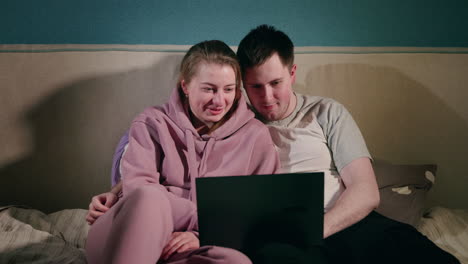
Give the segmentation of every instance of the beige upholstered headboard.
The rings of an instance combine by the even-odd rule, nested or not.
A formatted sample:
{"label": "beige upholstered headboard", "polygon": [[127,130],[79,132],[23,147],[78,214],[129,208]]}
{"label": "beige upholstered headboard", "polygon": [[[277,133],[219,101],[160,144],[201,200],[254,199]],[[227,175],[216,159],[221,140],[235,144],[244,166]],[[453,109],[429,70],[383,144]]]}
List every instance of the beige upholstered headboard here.
{"label": "beige upholstered headboard", "polygon": [[[111,160],[115,146],[134,116],[146,106],[163,103],[174,86],[179,62],[188,46],[56,45],[0,45],[0,204],[24,204],[46,211],[77,207],[86,208],[91,196],[109,189]],[[343,103],[354,116],[364,135],[371,153],[376,157],[399,163],[435,163],[439,165],[436,183],[430,194],[431,204],[468,209],[468,195],[465,189],[468,184],[468,175],[465,168],[468,163],[468,52],[464,50],[445,49],[339,48],[296,48],[297,80],[295,88],[298,92],[331,97]]]}

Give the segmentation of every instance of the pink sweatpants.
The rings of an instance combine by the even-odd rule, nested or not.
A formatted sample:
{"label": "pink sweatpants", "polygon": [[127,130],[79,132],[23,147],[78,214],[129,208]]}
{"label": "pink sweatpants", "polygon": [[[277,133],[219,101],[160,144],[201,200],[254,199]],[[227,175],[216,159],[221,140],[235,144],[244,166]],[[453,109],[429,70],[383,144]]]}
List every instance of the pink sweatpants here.
{"label": "pink sweatpants", "polygon": [[163,249],[173,232],[185,230],[196,221],[196,212],[190,212],[194,208],[191,201],[186,200],[186,204],[181,204],[181,199],[172,197],[166,192],[154,186],[146,185],[135,190],[119,201],[93,224],[89,232],[86,245],[86,251],[88,263],[113,263],[117,264],[122,263],[154,264],[159,263],[184,264],[188,263],[207,264],[244,264],[251,263],[247,256],[233,249],[213,246],[204,246],[198,249],[175,254],[167,261],[158,261]]}

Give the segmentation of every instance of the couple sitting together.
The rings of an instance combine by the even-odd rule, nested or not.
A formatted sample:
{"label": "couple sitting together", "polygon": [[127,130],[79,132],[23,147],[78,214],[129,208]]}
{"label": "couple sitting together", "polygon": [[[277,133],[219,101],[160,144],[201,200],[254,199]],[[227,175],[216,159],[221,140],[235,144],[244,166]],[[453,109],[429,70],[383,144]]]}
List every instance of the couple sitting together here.
{"label": "couple sitting together", "polygon": [[[373,211],[379,204],[379,193],[369,153],[360,131],[349,112],[333,99],[296,94],[292,89],[296,76],[293,44],[287,35],[271,26],[262,25],[250,31],[239,44],[237,55],[223,42],[216,40],[201,42],[191,47],[182,60],[177,85],[166,104],[148,108],[134,119],[128,132],[121,140],[114,156],[113,179],[114,185],[111,191],[93,197],[86,220],[92,225],[87,239],[86,250],[88,263],[231,263],[235,264],[252,263],[251,259],[237,250],[215,246],[200,246],[195,198],[195,178],[204,177],[319,171],[324,172],[324,210],[323,243],[317,251],[329,263],[460,263],[453,256],[439,248],[411,226],[387,218]],[[285,257],[279,251],[254,263],[308,263],[309,256]],[[241,90],[242,83],[250,102],[250,107],[243,97]]]}

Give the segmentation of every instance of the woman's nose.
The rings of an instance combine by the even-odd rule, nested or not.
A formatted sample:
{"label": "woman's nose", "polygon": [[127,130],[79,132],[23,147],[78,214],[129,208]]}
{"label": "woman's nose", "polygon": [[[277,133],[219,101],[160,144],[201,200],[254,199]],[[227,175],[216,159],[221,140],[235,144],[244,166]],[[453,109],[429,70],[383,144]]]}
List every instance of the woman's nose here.
{"label": "woman's nose", "polygon": [[223,103],[224,99],[224,93],[219,91],[215,93],[213,99],[213,103],[219,105]]}

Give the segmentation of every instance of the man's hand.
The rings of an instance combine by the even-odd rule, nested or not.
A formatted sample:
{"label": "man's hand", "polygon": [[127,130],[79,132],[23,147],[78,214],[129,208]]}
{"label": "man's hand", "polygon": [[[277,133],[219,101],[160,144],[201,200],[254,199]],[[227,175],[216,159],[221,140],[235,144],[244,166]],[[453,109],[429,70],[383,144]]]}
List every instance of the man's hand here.
{"label": "man's hand", "polygon": [[101,216],[108,210],[116,203],[118,199],[117,195],[111,192],[107,192],[95,196],[93,197],[89,206],[88,215],[87,213],[86,220],[90,226],[91,225]]}
{"label": "man's hand", "polygon": [[198,238],[196,237],[194,233],[190,232],[174,232],[171,236],[170,240],[164,248],[161,255],[161,259],[166,260],[174,253],[180,253],[189,250],[196,249],[200,247],[200,243]]}

